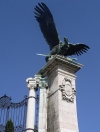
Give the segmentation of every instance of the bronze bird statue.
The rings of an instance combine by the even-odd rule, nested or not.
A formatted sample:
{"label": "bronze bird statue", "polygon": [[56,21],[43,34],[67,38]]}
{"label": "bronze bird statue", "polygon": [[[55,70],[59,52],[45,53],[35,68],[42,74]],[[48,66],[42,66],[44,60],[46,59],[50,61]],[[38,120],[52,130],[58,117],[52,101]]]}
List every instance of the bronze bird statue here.
{"label": "bronze bird statue", "polygon": [[85,45],[87,44],[81,44],[83,43],[79,44],[80,43],[74,44],[70,43],[67,38],[64,37],[64,42],[62,43],[59,38],[59,37],[55,24],[52,13],[51,13],[49,9],[45,4],[41,2],[42,3],[38,3],[38,7],[37,5],[34,9],[35,9],[35,17],[39,24],[39,25],[44,37],[50,48],[50,52],[47,56],[46,59],[46,63],[49,60],[50,56],[58,54],[59,55],[66,56],[64,57],[74,55],[80,55],[87,51],[89,48],[90,50],[89,46]]}

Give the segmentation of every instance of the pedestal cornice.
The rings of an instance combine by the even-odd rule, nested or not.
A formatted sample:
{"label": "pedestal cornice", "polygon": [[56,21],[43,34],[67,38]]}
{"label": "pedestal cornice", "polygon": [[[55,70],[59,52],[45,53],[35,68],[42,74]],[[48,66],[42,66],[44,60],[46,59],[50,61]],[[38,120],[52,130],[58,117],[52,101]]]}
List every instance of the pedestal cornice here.
{"label": "pedestal cornice", "polygon": [[74,60],[68,57],[66,58],[64,57],[59,55],[55,55],[53,59],[47,62],[47,64],[36,74],[40,74],[44,77],[57,66],[59,66],[59,65],[69,69],[72,74],[74,74],[79,70],[81,69],[83,65],[78,63],[74,61],[72,61]]}

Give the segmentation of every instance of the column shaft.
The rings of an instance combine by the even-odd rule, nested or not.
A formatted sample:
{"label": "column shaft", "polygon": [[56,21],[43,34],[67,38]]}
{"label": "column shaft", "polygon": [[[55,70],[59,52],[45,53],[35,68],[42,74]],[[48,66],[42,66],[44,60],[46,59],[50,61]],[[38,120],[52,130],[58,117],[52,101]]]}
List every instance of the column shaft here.
{"label": "column shaft", "polygon": [[47,95],[46,88],[40,88],[40,95],[39,108],[39,120],[38,131],[41,132],[47,132]]}
{"label": "column shaft", "polygon": [[33,132],[33,130],[28,130],[30,129],[34,129],[34,126],[35,122],[34,124],[35,118],[35,90],[34,89],[30,89],[29,92],[29,97],[28,102],[27,113],[26,126],[26,128],[27,132]]}

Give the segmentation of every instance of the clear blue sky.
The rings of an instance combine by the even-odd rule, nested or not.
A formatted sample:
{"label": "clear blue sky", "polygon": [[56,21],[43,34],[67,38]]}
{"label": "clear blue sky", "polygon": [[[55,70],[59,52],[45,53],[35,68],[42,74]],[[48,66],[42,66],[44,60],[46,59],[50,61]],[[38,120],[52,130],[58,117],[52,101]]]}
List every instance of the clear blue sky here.
{"label": "clear blue sky", "polygon": [[[78,57],[78,62],[84,65],[82,69],[76,74],[77,76],[76,84],[77,92],[77,105],[79,125],[80,132],[100,132],[100,83],[99,85],[100,77],[100,58],[99,60],[100,54],[100,1],[98,0],[56,0],[43,0],[42,2],[46,3],[50,9],[54,17],[55,22],[61,39],[63,42],[63,37],[66,36],[70,42],[74,43],[78,43],[78,42],[87,44],[91,49],[87,53],[82,55],[83,56]],[[38,56],[37,57],[36,53],[42,53],[46,54],[49,53],[49,48],[44,39],[37,22],[34,17],[34,8],[40,0],[0,0],[0,90],[0,96],[3,96],[5,94],[12,97],[13,102],[18,102],[23,99],[24,95],[28,94],[28,91],[26,81],[27,77],[33,77],[45,64],[44,57]]]}

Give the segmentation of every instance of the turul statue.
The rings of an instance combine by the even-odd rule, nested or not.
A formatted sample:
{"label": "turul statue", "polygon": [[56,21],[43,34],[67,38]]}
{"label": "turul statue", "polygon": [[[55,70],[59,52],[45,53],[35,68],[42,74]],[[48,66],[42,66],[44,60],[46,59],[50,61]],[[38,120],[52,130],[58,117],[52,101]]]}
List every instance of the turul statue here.
{"label": "turul statue", "polygon": [[66,37],[64,37],[64,42],[61,41],[58,34],[55,24],[52,13],[51,13],[49,9],[45,4],[41,2],[42,3],[38,3],[38,5],[34,8],[35,10],[35,17],[39,24],[39,25],[44,37],[50,48],[50,53],[46,55],[46,58],[45,59],[47,63],[48,61],[51,57],[52,56],[57,55],[55,54],[60,55],[61,55],[65,57],[73,55],[77,55],[77,56],[81,55],[89,49],[91,49],[87,45],[82,43],[78,43],[74,44],[70,43]]}

